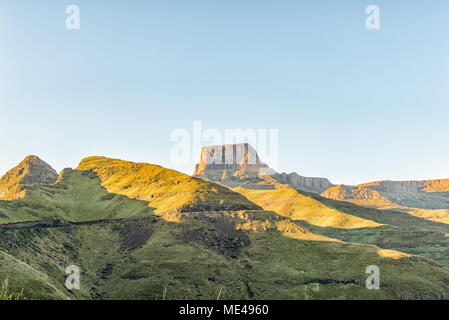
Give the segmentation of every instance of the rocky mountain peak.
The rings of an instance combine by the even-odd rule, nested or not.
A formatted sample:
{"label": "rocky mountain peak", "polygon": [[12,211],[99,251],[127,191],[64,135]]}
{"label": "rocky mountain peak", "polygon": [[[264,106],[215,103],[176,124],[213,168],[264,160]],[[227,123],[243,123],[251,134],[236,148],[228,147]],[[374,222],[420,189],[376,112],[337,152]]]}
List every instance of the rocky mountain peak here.
{"label": "rocky mountain peak", "polygon": [[20,186],[33,185],[51,184],[55,183],[58,178],[58,174],[52,167],[35,155],[29,155],[21,163],[7,172],[4,176],[0,178],[0,199],[5,198],[7,199],[14,198],[10,193],[15,190]]}

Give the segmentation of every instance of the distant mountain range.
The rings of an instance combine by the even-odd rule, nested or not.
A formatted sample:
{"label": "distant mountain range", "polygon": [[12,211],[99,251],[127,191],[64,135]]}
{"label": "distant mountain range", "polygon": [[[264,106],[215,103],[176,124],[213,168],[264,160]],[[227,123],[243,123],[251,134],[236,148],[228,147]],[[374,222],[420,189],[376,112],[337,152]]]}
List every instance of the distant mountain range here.
{"label": "distant mountain range", "polygon": [[[218,182],[231,187],[238,186],[256,181],[260,175],[268,175],[279,183],[288,185],[293,188],[303,191],[320,194],[326,198],[350,202],[364,206],[380,209],[399,210],[424,218],[440,222],[449,222],[449,179],[417,181],[380,181],[361,184],[357,186],[341,185],[333,185],[327,178],[320,178],[304,177],[295,173],[277,173],[260,160],[255,150],[247,144],[215,146],[204,147],[201,156],[201,161],[196,167],[194,176],[211,181]],[[226,154],[231,163],[227,165],[216,164],[217,159],[224,164]],[[255,163],[249,166],[249,162]]]}
{"label": "distant mountain range", "polygon": [[[191,176],[155,165],[100,157],[84,158],[76,169],[65,169],[59,174],[37,156],[29,156],[0,179],[0,280],[8,278],[12,292],[23,291],[26,299],[215,299],[219,294],[224,299],[449,299],[449,259],[448,180],[413,182],[380,182],[354,186],[332,185],[327,179],[302,177],[295,173],[277,173],[266,165],[249,144],[203,147],[200,162]],[[81,289],[70,291],[64,286],[65,267],[76,264],[81,270]],[[371,265],[379,266],[381,274],[381,290],[368,290],[365,286],[366,268]]]}

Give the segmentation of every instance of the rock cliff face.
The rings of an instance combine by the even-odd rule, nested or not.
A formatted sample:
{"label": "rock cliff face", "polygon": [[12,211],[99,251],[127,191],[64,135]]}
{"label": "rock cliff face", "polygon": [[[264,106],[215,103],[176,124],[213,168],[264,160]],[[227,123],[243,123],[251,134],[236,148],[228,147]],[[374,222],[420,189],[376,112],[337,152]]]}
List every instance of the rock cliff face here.
{"label": "rock cliff face", "polygon": [[232,187],[243,186],[249,183],[257,184],[264,189],[261,176],[270,176],[273,182],[278,182],[282,184],[287,184],[294,188],[309,192],[320,193],[327,189],[333,185],[326,178],[314,178],[304,177],[294,173],[289,174],[285,173],[279,174],[262,162],[254,148],[246,143],[241,144],[219,145],[205,147],[202,149],[200,163],[196,165],[195,169],[194,176],[204,179],[212,181],[220,182]]}
{"label": "rock cliff face", "polygon": [[396,194],[401,193],[408,193],[415,194],[424,193],[445,192],[449,192],[449,179],[443,179],[439,180],[434,180],[412,181],[382,181],[363,184],[361,186],[367,187],[380,192]]}
{"label": "rock cliff face", "polygon": [[338,200],[351,200],[355,199],[360,200],[378,200],[382,198],[382,197],[378,191],[370,189],[366,187],[358,186],[343,185],[334,186],[329,188],[323,192],[322,191],[322,196],[333,199]]}
{"label": "rock cliff face", "polygon": [[0,179],[0,199],[9,200],[23,196],[23,186],[30,185],[36,185],[51,184],[55,183],[58,178],[57,172],[49,165],[36,156],[27,156],[20,164],[9,171],[2,177]]}
{"label": "rock cliff face", "polygon": [[[415,194],[436,193],[449,192],[449,179],[444,180],[435,180],[413,181],[380,181],[361,184],[357,186],[344,186],[346,185],[338,186],[348,191],[350,189],[352,194],[356,194],[352,191],[357,190],[362,190],[367,189],[376,191],[383,194],[391,195],[408,194],[412,195]],[[325,194],[331,194],[331,192],[336,190],[326,190]],[[365,195],[359,195],[368,197],[372,196],[367,194]],[[345,195],[348,196],[348,193]]]}
{"label": "rock cliff face", "polygon": [[247,143],[243,143],[241,144],[218,145],[205,147],[202,148],[200,163],[196,165],[195,169],[194,176],[199,177],[207,178],[215,181],[231,179],[235,177],[241,178],[256,177],[260,172],[268,175],[276,173],[274,171],[261,161],[254,148],[253,148]]}
{"label": "rock cliff face", "polygon": [[378,181],[380,182],[375,182],[358,185],[363,188],[364,187],[384,193],[391,194],[408,193],[413,194],[417,194],[424,191],[425,183],[421,181]]}
{"label": "rock cliff face", "polygon": [[422,190],[429,193],[436,192],[449,192],[449,179],[441,179],[437,180],[428,180],[424,181],[425,186],[426,187]]}
{"label": "rock cliff face", "polygon": [[310,192],[317,193],[321,193],[329,188],[333,186],[333,185],[328,179],[324,178],[304,177],[295,173],[286,174],[288,173],[283,173],[281,174],[277,174],[272,177],[276,178],[280,183],[288,184],[294,188]]}
{"label": "rock cliff face", "polygon": [[337,200],[355,201],[360,204],[359,200],[365,201],[367,205],[378,207],[384,207],[389,208],[393,205],[416,208],[439,210],[444,209],[449,209],[449,179],[444,180],[406,181],[381,181],[373,182],[352,186],[341,185],[332,187],[322,192],[322,196]]}

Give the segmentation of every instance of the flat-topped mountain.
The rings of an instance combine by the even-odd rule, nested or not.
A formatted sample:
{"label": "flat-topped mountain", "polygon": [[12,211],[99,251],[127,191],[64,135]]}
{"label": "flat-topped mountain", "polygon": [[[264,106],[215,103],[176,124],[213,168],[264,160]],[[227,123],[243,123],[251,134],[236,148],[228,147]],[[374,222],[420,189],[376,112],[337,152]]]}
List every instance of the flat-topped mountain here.
{"label": "flat-topped mountain", "polygon": [[202,177],[214,180],[221,180],[232,179],[233,176],[238,178],[256,176],[260,173],[268,174],[268,175],[276,173],[264,163],[260,159],[255,149],[247,143],[242,143],[240,144],[234,144],[207,146],[202,148],[200,163],[196,165],[195,169],[194,176]]}
{"label": "flat-topped mountain", "polygon": [[58,179],[58,173],[49,165],[38,157],[33,155],[29,155],[19,165],[8,171],[5,175],[0,178],[0,199],[7,200],[16,199],[14,198],[22,197],[24,193],[24,186],[52,184]]}
{"label": "flat-topped mountain", "polygon": [[195,169],[194,176],[206,180],[219,182],[232,187],[241,186],[242,184],[258,184],[263,188],[263,181],[268,176],[282,184],[288,184],[294,188],[309,192],[320,193],[333,186],[328,179],[322,178],[314,178],[301,176],[296,173],[285,173],[279,174],[262,161],[253,147],[247,143],[236,144],[218,145],[203,147],[201,154],[200,163],[196,165]]}

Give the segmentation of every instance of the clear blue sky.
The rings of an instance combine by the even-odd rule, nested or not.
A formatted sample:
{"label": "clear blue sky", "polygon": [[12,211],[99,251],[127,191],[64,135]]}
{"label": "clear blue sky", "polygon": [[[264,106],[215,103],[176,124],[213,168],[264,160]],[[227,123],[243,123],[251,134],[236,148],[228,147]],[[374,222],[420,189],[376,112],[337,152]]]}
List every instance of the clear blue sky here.
{"label": "clear blue sky", "polygon": [[[193,120],[201,120],[204,128],[279,129],[279,166],[282,171],[329,178],[333,183],[353,184],[380,179],[406,179],[449,178],[449,0],[294,1],[230,0],[179,1],[1,0],[0,9],[0,175],[30,154],[36,154],[59,170],[65,167],[76,167],[81,158],[91,155],[102,155],[163,165],[188,173],[193,173],[193,165],[170,166],[169,153],[174,144],[169,139],[170,132],[177,128],[191,129]],[[70,4],[78,5],[81,12],[81,30],[72,32],[65,28],[65,7]],[[365,8],[372,3],[380,7],[381,30],[365,29]]]}

